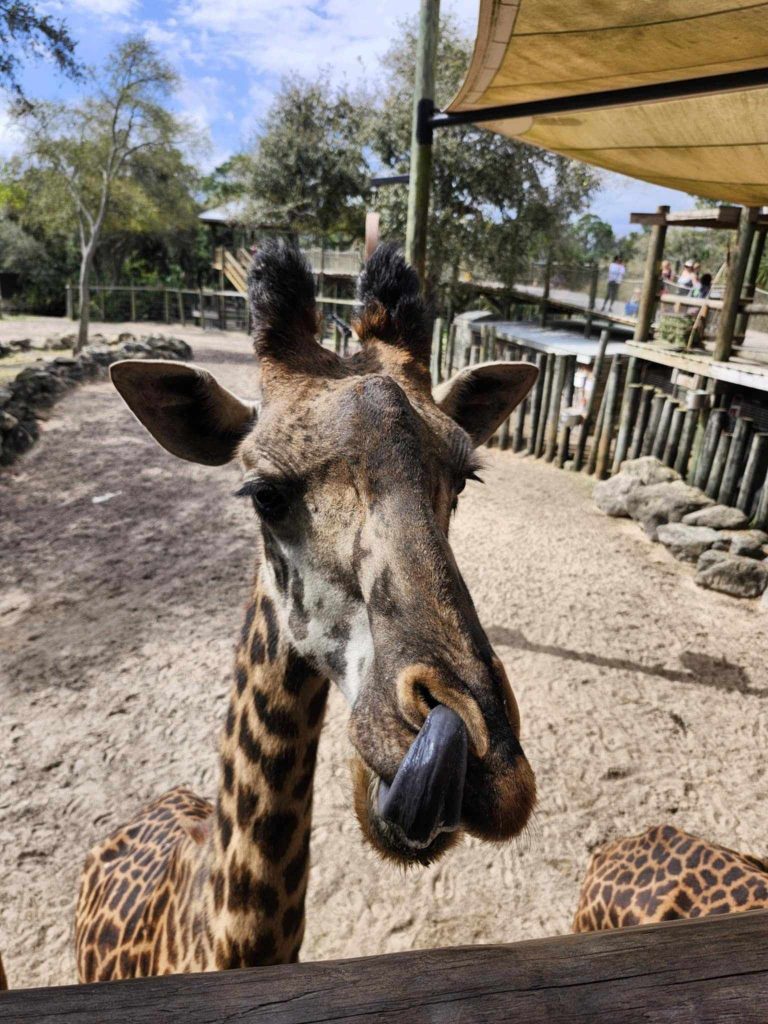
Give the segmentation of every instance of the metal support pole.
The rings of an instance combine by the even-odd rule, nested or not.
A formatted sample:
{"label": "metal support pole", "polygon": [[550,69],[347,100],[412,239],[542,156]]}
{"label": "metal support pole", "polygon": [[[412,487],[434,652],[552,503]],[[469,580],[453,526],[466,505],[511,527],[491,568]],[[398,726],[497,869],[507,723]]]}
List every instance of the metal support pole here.
{"label": "metal support pole", "polygon": [[419,33],[414,88],[410,173],[406,238],[406,257],[419,276],[423,288],[425,282],[427,233],[432,164],[432,129],[428,122],[434,110],[434,72],[439,26],[439,0],[421,0]]}
{"label": "metal support pole", "polygon": [[[635,341],[650,341],[650,334],[657,298],[667,225],[664,223],[655,225],[651,228],[636,326],[633,337]],[[670,207],[666,205],[662,205],[657,208],[658,213],[665,216],[669,213]]]}
{"label": "metal support pole", "polygon": [[739,311],[742,288],[746,273],[755,230],[755,218],[759,210],[755,208],[744,208],[742,211],[737,250],[732,264],[729,269],[717,333],[714,354],[714,361],[727,361],[730,357],[737,318]]}

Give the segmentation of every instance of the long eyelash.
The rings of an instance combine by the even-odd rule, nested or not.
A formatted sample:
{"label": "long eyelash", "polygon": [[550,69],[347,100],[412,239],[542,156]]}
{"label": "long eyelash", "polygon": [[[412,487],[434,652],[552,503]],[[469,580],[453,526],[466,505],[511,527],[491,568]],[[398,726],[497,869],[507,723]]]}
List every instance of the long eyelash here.
{"label": "long eyelash", "polygon": [[485,482],[477,473],[475,470],[469,470],[465,475],[466,479],[478,482],[484,484]]}
{"label": "long eyelash", "polygon": [[256,490],[257,481],[253,480],[245,480],[237,490],[233,492],[233,496],[239,498],[252,498]]}

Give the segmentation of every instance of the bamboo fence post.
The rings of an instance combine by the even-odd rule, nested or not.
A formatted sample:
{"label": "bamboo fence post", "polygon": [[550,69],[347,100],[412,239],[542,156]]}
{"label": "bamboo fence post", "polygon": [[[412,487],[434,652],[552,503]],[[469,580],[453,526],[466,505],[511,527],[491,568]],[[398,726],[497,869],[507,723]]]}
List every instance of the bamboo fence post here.
{"label": "bamboo fence post", "polygon": [[708,481],[722,428],[722,423],[725,416],[725,409],[712,409],[705,430],[698,458],[693,473],[693,485],[700,489],[704,489]]}
{"label": "bamboo fence post", "polygon": [[[515,412],[515,427],[513,441],[513,452],[520,452],[524,446],[524,434],[526,415],[526,411],[531,405],[531,392],[525,399],[519,404]],[[528,362],[532,361],[532,356],[525,352],[524,357],[524,361]]]}
{"label": "bamboo fence post", "polygon": [[628,382],[625,388],[620,417],[620,422],[612,471],[613,475],[620,471],[621,462],[625,461],[631,438],[632,428],[636,418],[641,393],[642,385]]}
{"label": "bamboo fence post", "polygon": [[748,457],[737,500],[737,507],[746,514],[750,514],[753,497],[760,471],[765,469],[766,463],[768,463],[768,433],[756,433],[752,438]]}
{"label": "bamboo fence post", "polygon": [[677,404],[673,411],[662,459],[666,465],[672,467],[674,463],[682,434],[686,414],[686,410],[681,406]]}
{"label": "bamboo fence post", "polygon": [[555,364],[555,356],[550,354],[546,364],[542,394],[542,398],[536,432],[535,449],[534,453],[537,458],[541,457],[544,451],[545,433],[549,408]]}
{"label": "bamboo fence post", "polygon": [[723,430],[719,435],[718,443],[706,487],[705,492],[708,496],[716,500],[718,495],[726,464],[730,447],[732,442],[732,435]]}
{"label": "bamboo fence post", "polygon": [[639,408],[635,423],[631,446],[629,450],[629,456],[632,460],[639,458],[641,454],[644,436],[649,420],[652,399],[654,394],[654,388],[650,385],[642,385],[639,402]]}
{"label": "bamboo fence post", "polygon": [[751,525],[755,528],[764,530],[768,528],[768,473],[764,478],[755,516]]}
{"label": "bamboo fence post", "polygon": [[536,439],[542,403],[545,376],[549,358],[546,353],[538,352],[535,358],[538,370],[538,374],[531,402],[531,421],[527,449],[529,455],[535,454]]}
{"label": "bamboo fence post", "polygon": [[658,430],[659,424],[666,398],[665,394],[656,390],[652,400],[648,425],[644,436],[641,454],[643,456],[647,456],[651,454]]}
{"label": "bamboo fence post", "polygon": [[608,329],[601,331],[593,369],[593,385],[580,428],[579,437],[574,458],[574,470],[579,471],[582,467],[587,438],[594,414],[594,409],[596,402],[596,396],[610,334]]}
{"label": "bamboo fence post", "polygon": [[656,434],[651,452],[652,456],[660,460],[662,458],[665,448],[673,411],[677,404],[672,397],[666,397],[662,410]]}
{"label": "bamboo fence post", "polygon": [[565,384],[565,374],[567,362],[567,357],[563,355],[556,355],[555,360],[555,367],[553,375],[547,421],[545,429],[545,458],[546,462],[552,462],[556,454],[559,429],[559,422],[563,391]]}
{"label": "bamboo fence post", "polygon": [[[572,406],[575,385],[575,375],[577,364],[576,356],[569,356],[567,359],[565,375],[565,387],[563,400],[566,410]],[[561,426],[558,440],[557,463],[558,468],[563,468],[569,456],[571,428],[566,419]]]}
{"label": "bamboo fence post", "polygon": [[606,381],[606,389],[604,390],[599,410],[595,422],[595,430],[592,439],[589,456],[586,466],[586,472],[591,476],[595,471],[597,460],[599,442],[602,435],[606,409],[607,385]]}
{"label": "bamboo fence post", "polygon": [[719,504],[732,505],[736,497],[737,487],[738,482],[744,468],[744,462],[754,422],[748,417],[738,418],[735,426],[727,460],[717,499]]}
{"label": "bamboo fence post", "polygon": [[694,440],[700,410],[694,408],[684,410],[684,420],[674,465],[675,470],[679,473],[682,478],[686,477]]}
{"label": "bamboo fence post", "polygon": [[601,428],[601,433],[597,447],[597,456],[595,464],[595,475],[597,479],[604,479],[608,471],[612,441],[613,428],[615,419],[617,399],[619,391],[621,372],[622,368],[621,357],[615,356],[612,361],[611,369],[606,387],[605,400],[605,412]]}

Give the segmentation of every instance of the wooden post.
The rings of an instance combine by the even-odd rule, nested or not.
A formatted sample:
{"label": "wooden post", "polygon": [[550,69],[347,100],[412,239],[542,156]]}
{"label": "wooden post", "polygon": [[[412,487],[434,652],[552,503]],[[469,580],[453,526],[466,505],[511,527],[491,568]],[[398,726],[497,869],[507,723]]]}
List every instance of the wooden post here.
{"label": "wooden post", "polygon": [[602,436],[607,406],[606,401],[608,388],[606,380],[606,387],[603,394],[599,410],[596,418],[594,434],[593,434],[589,457],[587,461],[586,468],[587,473],[591,475],[595,472],[597,461],[600,440]]}
{"label": "wooden post", "polygon": [[549,361],[549,357],[546,353],[538,352],[535,358],[538,370],[538,374],[531,402],[531,421],[527,449],[528,454],[535,454],[537,432],[541,412],[546,372]]}
{"label": "wooden post", "polygon": [[750,437],[753,429],[753,421],[746,417],[739,417],[735,426],[727,460],[717,498],[718,504],[733,505],[737,495],[737,486],[744,467],[744,463],[748,450]]}
{"label": "wooden post", "polygon": [[537,425],[534,455],[538,458],[542,456],[544,450],[546,426],[548,417],[556,357],[551,353],[547,360],[544,377],[541,406]]}
{"label": "wooden post", "polygon": [[447,380],[453,375],[453,370],[455,358],[455,351],[457,332],[456,324],[454,320],[449,329],[448,351]]}
{"label": "wooden post", "polygon": [[164,319],[166,324],[170,324],[170,310],[169,295],[167,286],[164,286],[163,292],[164,298]]}
{"label": "wooden post", "polygon": [[[637,322],[633,336],[635,341],[649,341],[660,279],[661,263],[663,255],[667,224],[653,224],[650,234],[641,294],[637,317]],[[662,205],[657,208],[658,214],[666,217],[670,208],[666,205]]]}
{"label": "wooden post", "polygon": [[751,524],[754,528],[764,530],[768,529],[768,475],[766,475],[763,481],[756,512]]}
{"label": "wooden post", "polygon": [[710,413],[702,441],[701,447],[693,473],[692,484],[700,489],[705,487],[709,478],[722,429],[723,420],[726,414],[724,409],[713,409]]}
{"label": "wooden post", "polygon": [[677,403],[673,410],[665,447],[662,457],[662,461],[668,466],[672,467],[675,461],[676,456],[685,420],[686,410]]}
{"label": "wooden post", "polygon": [[132,281],[130,287],[130,306],[131,320],[135,323],[137,319],[136,310],[136,302],[135,287]]}
{"label": "wooden post", "polygon": [[552,462],[556,454],[559,429],[559,423],[562,395],[565,384],[565,375],[567,363],[567,357],[563,355],[556,355],[555,360],[555,368],[553,374],[549,406],[545,431],[545,458],[546,462]]}
{"label": "wooden post", "polygon": [[71,283],[67,283],[66,288],[66,318],[73,320],[75,319],[74,303],[73,298],[73,287]]}
{"label": "wooden post", "polygon": [[220,330],[225,331],[226,329],[226,313],[224,300],[224,296],[219,292],[217,296],[218,321]]}
{"label": "wooden post", "polygon": [[552,263],[552,255],[550,250],[547,256],[544,271],[543,286],[539,309],[539,323],[542,328],[546,323],[548,302],[550,291]]}
{"label": "wooden post", "polygon": [[439,28],[439,0],[421,0],[412,114],[411,154],[406,235],[406,258],[417,272],[423,289],[425,285],[427,234],[432,165],[432,129],[424,125],[425,115],[430,114],[433,108],[434,90],[434,70]]}
{"label": "wooden post", "polygon": [[755,218],[759,211],[755,208],[743,208],[741,215],[738,243],[736,253],[729,268],[718,326],[713,359],[718,362],[727,361],[730,357],[737,318],[740,307],[741,294],[749,260],[755,229]]}
{"label": "wooden post", "polygon": [[592,313],[595,309],[597,297],[597,291],[599,275],[599,266],[597,262],[592,265],[591,271],[588,300],[586,317],[584,331],[584,337],[590,337],[592,326]]}
{"label": "wooden post", "polygon": [[[566,356],[565,387],[563,398],[563,403],[567,410],[572,405],[575,386],[575,374],[577,366],[577,356]],[[558,440],[557,461],[557,466],[563,469],[569,457],[571,428],[567,420],[561,426]]]}
{"label": "wooden post", "polygon": [[[509,445],[510,426],[511,414],[509,415],[501,425],[498,435],[498,442],[500,450],[506,450]],[[505,361],[511,361],[510,348],[507,348],[504,357]],[[524,401],[519,404],[524,404]]]}
{"label": "wooden post", "polygon": [[593,387],[588,400],[582,423],[580,427],[579,438],[574,457],[574,470],[579,471],[582,466],[586,442],[592,422],[596,401],[596,396],[610,334],[608,329],[601,331],[593,369]]}
{"label": "wooden post", "polygon": [[651,408],[648,425],[643,440],[641,455],[646,456],[651,455],[664,406],[666,401],[666,397],[664,393],[656,391],[652,399]]}
{"label": "wooden post", "polygon": [[185,317],[184,302],[182,292],[179,288],[176,293],[177,295],[177,301],[179,317],[182,326],[185,326]]}
{"label": "wooden post", "polygon": [[766,466],[768,462],[768,433],[755,433],[751,443],[745,471],[742,479],[737,499],[737,507],[747,515],[751,512],[752,502],[761,474],[765,476]]}
{"label": "wooden post", "polygon": [[198,290],[198,298],[200,310],[200,325],[202,330],[206,331],[206,324],[204,300],[204,294],[203,289],[201,286]]}
{"label": "wooden post", "polygon": [[433,326],[432,339],[431,364],[431,374],[433,386],[441,382],[442,331],[443,325],[443,320],[439,317],[435,319]]}
{"label": "wooden post", "polygon": [[705,489],[705,493],[710,497],[716,500],[718,496],[732,440],[732,435],[723,430],[719,435],[718,443],[707,483]]}
{"label": "wooden post", "polygon": [[612,470],[613,474],[619,472],[621,464],[626,458],[629,447],[632,430],[636,417],[642,389],[642,385],[628,382],[625,387],[620,417],[620,424]]}
{"label": "wooden post", "polygon": [[684,410],[684,420],[682,430],[677,449],[674,467],[683,479],[687,477],[688,468],[694,441],[699,413],[698,409],[693,408]]}
{"label": "wooden post", "polygon": [[[513,442],[513,451],[518,452],[522,450],[524,446],[524,434],[526,415],[526,410],[531,408],[532,400],[530,393],[518,406],[515,412],[515,426]],[[528,362],[534,361],[533,356],[526,353],[524,360]]]}
{"label": "wooden post", "polygon": [[638,414],[636,419],[633,433],[631,446],[628,453],[630,459],[635,459],[639,458],[641,454],[644,437],[650,417],[651,405],[654,393],[654,388],[650,385],[643,385],[640,396]]}
{"label": "wooden post", "polygon": [[[765,249],[768,227],[760,227],[756,232],[745,280],[743,291],[743,299],[746,303],[753,301],[755,293],[760,267]],[[749,315],[743,312],[738,314],[735,327],[735,339],[743,339],[748,326]]]}
{"label": "wooden post", "polygon": [[617,400],[619,392],[622,365],[621,356],[614,356],[612,362],[604,396],[605,406],[605,413],[602,419],[601,432],[597,448],[597,456],[595,464],[595,475],[598,480],[604,479],[608,472]]}
{"label": "wooden post", "polygon": [[677,404],[672,397],[666,397],[659,420],[658,427],[651,451],[652,456],[661,460],[664,452],[673,412]]}

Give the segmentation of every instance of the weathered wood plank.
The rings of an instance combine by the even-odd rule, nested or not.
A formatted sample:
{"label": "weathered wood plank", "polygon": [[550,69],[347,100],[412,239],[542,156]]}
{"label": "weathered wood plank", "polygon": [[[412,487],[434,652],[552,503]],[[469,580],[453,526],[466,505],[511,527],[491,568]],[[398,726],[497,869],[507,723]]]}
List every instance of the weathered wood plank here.
{"label": "weathered wood plank", "polygon": [[371,958],[70,987],[14,991],[0,996],[0,1023],[7,1024],[107,1024],[225,1024],[309,1024],[313,1022],[356,1024],[446,1024],[450,1022],[550,1024],[650,1024],[764,1024],[768,999],[768,912],[758,912],[503,945],[415,951]]}

